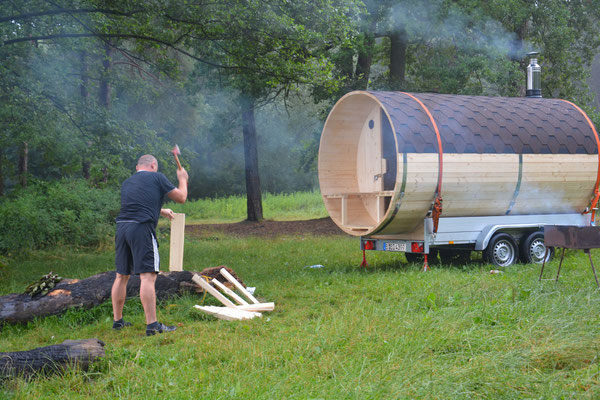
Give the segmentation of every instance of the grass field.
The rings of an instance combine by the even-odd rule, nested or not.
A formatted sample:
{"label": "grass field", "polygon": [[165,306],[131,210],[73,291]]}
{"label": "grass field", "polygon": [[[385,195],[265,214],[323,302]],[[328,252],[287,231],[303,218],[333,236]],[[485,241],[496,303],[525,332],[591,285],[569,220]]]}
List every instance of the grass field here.
{"label": "grass field", "polygon": [[[267,193],[263,194],[264,219],[281,220],[295,220],[326,217],[328,215],[319,191],[301,192],[286,194],[273,194]],[[172,208],[175,212],[186,213],[186,222],[216,223],[238,221],[246,219],[246,196],[232,196],[224,198],[206,199],[179,204],[171,203],[164,206]]]}
{"label": "grass field", "polygon": [[[135,326],[119,332],[112,331],[110,302],[91,310],[73,310],[61,316],[43,319],[24,326],[3,326],[0,336],[0,351],[17,351],[59,343],[67,339],[99,338],[106,343],[106,357],[87,372],[69,370],[63,374],[30,380],[12,379],[0,385],[0,399],[398,399],[498,399],[600,398],[600,316],[600,298],[585,254],[568,252],[559,283],[538,281],[539,266],[516,265],[499,274],[489,274],[491,267],[478,262],[462,267],[437,267],[424,274],[420,265],[407,264],[402,254],[369,253],[369,269],[357,268],[361,258],[357,239],[341,236],[327,237],[305,236],[282,236],[274,239],[214,237],[209,240],[187,239],[184,268],[192,271],[223,264],[233,269],[250,286],[256,286],[256,296],[276,303],[275,311],[255,320],[240,322],[219,321],[193,310],[202,297],[184,296],[159,304],[159,320],[180,326],[176,332],[145,338],[143,313],[138,299],[128,299],[124,314]],[[64,277],[81,278],[113,268],[113,249],[88,250],[59,248],[6,260],[0,268],[0,294],[22,291],[28,283],[51,270]],[[168,242],[163,241],[162,260],[168,260]],[[558,266],[555,260],[547,269],[549,278]],[[207,297],[205,304],[217,304],[214,299]],[[325,265],[319,269],[306,268],[315,264]]]}

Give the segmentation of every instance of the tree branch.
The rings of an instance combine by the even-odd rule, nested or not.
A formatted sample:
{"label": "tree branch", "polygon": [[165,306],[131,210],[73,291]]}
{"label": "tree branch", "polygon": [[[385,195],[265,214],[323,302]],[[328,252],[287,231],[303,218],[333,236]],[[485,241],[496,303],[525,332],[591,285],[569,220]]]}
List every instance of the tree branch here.
{"label": "tree branch", "polygon": [[99,8],[77,9],[64,9],[60,9],[48,10],[28,13],[16,15],[5,17],[0,17],[0,23],[11,21],[20,20],[41,16],[45,16],[56,15],[66,13],[72,14],[99,13],[110,15],[124,16],[128,17],[141,12],[146,11],[143,9],[139,9],[128,12],[123,12],[114,10]]}
{"label": "tree branch", "polygon": [[170,43],[153,37],[141,35],[133,34],[107,33],[108,34],[98,33],[62,33],[60,34],[55,34],[35,36],[11,39],[3,42],[3,45],[9,45],[22,42],[67,38],[81,38],[86,37],[109,38],[131,39],[135,39],[158,43],[173,49],[195,60],[217,68],[230,69],[249,69],[241,66],[230,66],[218,64],[198,57]]}

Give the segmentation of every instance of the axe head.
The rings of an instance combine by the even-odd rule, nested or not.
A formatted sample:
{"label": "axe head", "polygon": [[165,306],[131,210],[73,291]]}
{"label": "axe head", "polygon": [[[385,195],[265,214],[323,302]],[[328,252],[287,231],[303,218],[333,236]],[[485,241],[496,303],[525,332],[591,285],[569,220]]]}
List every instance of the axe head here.
{"label": "axe head", "polygon": [[177,156],[181,154],[180,151],[179,147],[176,143],[175,145],[171,152],[172,152],[174,156]]}

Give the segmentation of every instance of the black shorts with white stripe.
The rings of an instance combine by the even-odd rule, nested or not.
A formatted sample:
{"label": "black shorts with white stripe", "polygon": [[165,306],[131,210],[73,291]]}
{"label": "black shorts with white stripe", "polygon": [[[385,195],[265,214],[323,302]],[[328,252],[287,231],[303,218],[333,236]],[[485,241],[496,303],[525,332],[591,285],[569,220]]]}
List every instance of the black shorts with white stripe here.
{"label": "black shorts with white stripe", "polygon": [[155,235],[154,225],[152,222],[144,223],[118,221],[115,238],[115,246],[116,254],[115,259],[116,271],[121,274],[126,275],[137,274],[149,272],[159,273],[159,261],[158,244]]}

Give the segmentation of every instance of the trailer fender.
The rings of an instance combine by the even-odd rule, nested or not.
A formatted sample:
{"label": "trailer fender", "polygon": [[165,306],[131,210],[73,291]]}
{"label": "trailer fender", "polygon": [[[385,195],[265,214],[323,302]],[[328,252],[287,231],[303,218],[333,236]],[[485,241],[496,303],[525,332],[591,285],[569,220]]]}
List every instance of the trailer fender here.
{"label": "trailer fender", "polygon": [[542,228],[544,224],[510,224],[506,225],[489,225],[484,228],[479,235],[476,241],[474,250],[479,251],[483,251],[487,246],[492,237],[496,232],[503,231],[510,231],[506,233],[510,233],[511,230],[516,232],[533,229],[538,230]]}

